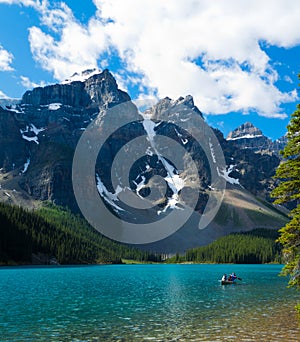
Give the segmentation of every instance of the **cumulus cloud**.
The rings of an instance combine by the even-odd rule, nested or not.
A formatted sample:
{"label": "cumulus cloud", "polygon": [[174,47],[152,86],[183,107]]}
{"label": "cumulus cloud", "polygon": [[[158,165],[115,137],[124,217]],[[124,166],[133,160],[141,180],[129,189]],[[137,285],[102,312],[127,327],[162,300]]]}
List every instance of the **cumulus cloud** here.
{"label": "cumulus cloud", "polygon": [[21,82],[21,83],[24,87],[28,89],[31,88],[42,87],[46,85],[44,81],[42,81],[38,83],[31,81],[30,78],[29,78],[25,76],[20,76]]}
{"label": "cumulus cloud", "polygon": [[[29,29],[29,38],[30,46],[33,56],[42,66],[46,70],[53,72],[55,78],[62,80],[71,75],[76,71],[80,71],[83,69],[92,68],[97,66],[97,60],[100,54],[107,49],[107,44],[104,29],[100,20],[91,19],[89,23],[86,27],[82,25],[75,19],[71,10],[66,4],[60,3],[54,8],[47,3],[43,3],[39,10],[41,15],[41,22],[45,25],[52,31],[52,34],[43,32],[39,27],[34,26]],[[59,36],[59,39],[55,39],[54,36]]]}
{"label": "cumulus cloud", "polygon": [[[273,45],[287,49],[300,44],[300,32],[297,28],[300,15],[300,7],[297,0],[254,0],[250,1],[228,0],[189,0],[183,1],[163,0],[94,0],[97,11],[85,26],[73,16],[72,10],[63,3],[51,5],[46,1],[27,0],[14,2],[33,3],[40,13],[42,22],[48,29],[46,33],[38,26],[30,28],[29,40],[33,56],[45,69],[53,73],[58,80],[62,80],[76,71],[101,65],[110,65],[110,52],[114,51],[131,76],[127,81],[138,86],[141,93],[175,98],[189,94],[193,95],[196,103],[202,111],[208,114],[219,114],[234,111],[250,112],[255,111],[266,117],[285,117],[280,108],[281,104],[297,100],[297,91],[284,92],[276,86],[279,76],[265,46]],[[126,78],[119,72],[119,79],[126,88]]]}
{"label": "cumulus cloud", "polygon": [[199,108],[209,114],[226,113],[232,111],[258,111],[260,115],[275,117],[285,117],[285,114],[280,112],[280,103],[294,101],[297,97],[296,92],[283,93],[274,85],[278,78],[277,72],[272,66],[270,59],[262,47],[262,42],[288,48],[300,43],[300,32],[296,30],[300,9],[297,1],[198,1],[188,0],[183,2],[147,0],[143,1],[133,0],[128,1],[118,0],[113,1],[95,0],[101,16],[110,21],[105,30],[118,50],[120,55],[126,61],[128,68],[146,76],[149,88],[156,88],[160,97],[167,96],[176,97],[190,93],[194,96]]}
{"label": "cumulus cloud", "polygon": [[13,69],[11,65],[13,60],[13,55],[9,52],[6,50],[0,45],[0,71],[12,71]]}

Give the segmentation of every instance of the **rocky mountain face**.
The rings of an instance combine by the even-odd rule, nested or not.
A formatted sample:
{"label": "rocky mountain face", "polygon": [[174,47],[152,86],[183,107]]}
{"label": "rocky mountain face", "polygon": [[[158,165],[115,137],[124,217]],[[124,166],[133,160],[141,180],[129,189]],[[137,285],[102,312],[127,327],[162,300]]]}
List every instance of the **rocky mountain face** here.
{"label": "rocky mountain face", "polygon": [[282,137],[274,141],[263,135],[262,131],[251,123],[247,122],[237,128],[233,131],[229,133],[226,139],[233,142],[238,148],[243,149],[250,149],[256,153],[265,154],[275,155],[280,156],[280,150],[282,150],[286,144],[287,141],[285,136]]}
{"label": "rocky mountain face", "polygon": [[[253,194],[257,196],[261,196],[269,201],[271,200],[269,195],[275,185],[275,181],[272,177],[275,173],[275,171],[280,162],[281,158],[280,150],[283,150],[287,142],[287,138],[284,136],[274,141],[263,135],[262,131],[249,122],[246,122],[227,135],[225,146],[233,152],[230,152],[233,159],[237,161],[232,169],[234,175],[239,178],[241,184]],[[238,157],[234,158],[235,154]]]}
{"label": "rocky mountain face", "polygon": [[0,143],[0,165],[2,176],[0,182],[2,189],[7,188],[23,191],[35,200],[49,200],[61,205],[66,205],[74,209],[76,205],[72,192],[71,173],[74,150],[82,133],[91,121],[98,115],[100,111],[119,103],[130,101],[129,95],[119,89],[115,80],[108,70],[104,70],[102,73],[93,75],[84,81],[76,81],[64,84],[57,84],[44,87],[39,87],[25,93],[18,104],[2,106],[0,108],[0,128],[1,132]]}
{"label": "rocky mountain face", "polygon": [[[26,92],[18,103],[4,104],[0,105],[0,200],[33,207],[39,201],[51,201],[59,205],[67,206],[74,211],[79,210],[74,196],[72,182],[72,165],[75,149],[79,140],[93,121],[98,122],[98,132],[109,135],[99,152],[96,162],[94,176],[98,192],[106,206],[116,215],[131,222],[135,222],[143,217],[144,223],[156,218],[162,217],[172,210],[180,211],[183,203],[192,200],[193,180],[197,175],[199,195],[196,201],[195,212],[183,227],[171,236],[157,243],[149,244],[141,247],[160,252],[172,253],[205,244],[220,236],[232,231],[238,231],[263,226],[276,228],[282,226],[282,216],[256,200],[254,196],[267,201],[274,184],[272,177],[280,160],[277,152],[283,142],[272,142],[250,123],[245,124],[233,132],[225,139],[220,131],[214,131],[225,158],[225,167],[217,171],[227,186],[225,197],[220,212],[208,228],[201,231],[196,226],[197,215],[203,213],[210,191],[212,176],[211,166],[205,155],[205,147],[214,160],[214,152],[211,141],[207,138],[206,147],[200,146],[193,137],[177,126],[175,122],[189,123],[190,112],[202,119],[201,111],[195,106],[191,95],[174,100],[166,97],[140,115],[127,93],[119,89],[114,77],[106,70],[99,72],[90,70],[63,83],[37,88]],[[118,179],[126,167],[126,161],[113,170],[111,165],[122,147],[130,150],[129,142],[146,135],[147,148],[130,169],[128,184],[121,184],[115,187],[111,179],[112,171]],[[137,197],[147,197],[153,183],[157,194],[157,203],[153,210],[131,211],[118,199],[118,194],[130,187]],[[166,136],[176,141],[180,148],[188,150],[181,159],[184,172],[172,163],[172,156],[164,157],[161,151],[168,151],[166,143],[157,139],[161,136]],[[118,124],[110,113],[112,109],[129,102],[129,107],[119,113],[120,123],[125,119],[130,123],[122,125],[111,134],[107,133],[111,124]],[[195,173],[188,155],[192,156],[198,171]],[[181,198],[185,187],[185,199]],[[135,119],[131,123],[131,114]]]}

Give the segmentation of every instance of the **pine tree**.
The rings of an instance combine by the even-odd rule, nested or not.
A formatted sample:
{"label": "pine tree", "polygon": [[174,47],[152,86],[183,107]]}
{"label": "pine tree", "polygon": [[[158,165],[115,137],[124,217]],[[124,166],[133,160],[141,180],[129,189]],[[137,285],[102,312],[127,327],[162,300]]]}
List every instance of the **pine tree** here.
{"label": "pine tree", "polygon": [[[272,196],[276,198],[275,203],[279,204],[284,203],[296,203],[297,205],[295,209],[290,212],[291,219],[280,231],[280,236],[278,240],[283,246],[283,252],[286,259],[285,263],[286,263],[282,273],[290,276],[289,285],[300,289],[300,104],[298,104],[296,110],[292,115],[289,125],[287,127],[288,131],[287,136],[288,142],[282,153],[284,160],[277,169],[275,177],[281,180],[278,186],[272,191]],[[298,304],[297,309],[300,315],[300,304]],[[298,76],[300,80],[300,74]]]}

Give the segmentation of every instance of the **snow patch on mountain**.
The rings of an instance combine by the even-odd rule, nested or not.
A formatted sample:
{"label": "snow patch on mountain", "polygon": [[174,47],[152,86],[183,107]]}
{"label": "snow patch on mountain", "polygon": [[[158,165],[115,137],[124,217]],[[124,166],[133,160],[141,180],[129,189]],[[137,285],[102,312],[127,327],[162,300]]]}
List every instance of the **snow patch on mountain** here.
{"label": "snow patch on mountain", "polygon": [[73,82],[84,82],[89,78],[94,75],[102,73],[101,72],[101,70],[96,68],[92,68],[94,69],[88,69],[84,71],[77,73],[77,72],[75,73],[69,78],[62,82],[60,83],[63,84],[69,84]]}
{"label": "snow patch on mountain", "polygon": [[22,138],[25,140],[29,141],[30,142],[32,141],[36,143],[37,144],[39,144],[38,138],[37,136],[31,137],[25,136],[27,135],[22,134]]}
{"label": "snow patch on mountain", "polygon": [[62,104],[60,103],[52,103],[48,105],[48,109],[54,111],[55,111],[61,108]]}
{"label": "snow patch on mountain", "polygon": [[236,165],[231,164],[229,167],[227,165],[226,169],[219,170],[219,168],[217,168],[218,174],[219,176],[224,178],[228,183],[232,184],[236,184],[240,185],[239,179],[233,178],[228,175],[233,171],[233,170]]}
{"label": "snow patch on mountain", "polygon": [[209,139],[209,144],[211,155],[213,162],[214,163],[216,163],[215,151],[214,150],[213,145],[211,141],[211,139]]}
{"label": "snow patch on mountain", "polygon": [[[136,181],[132,182],[136,185],[136,193],[139,197],[143,198],[139,193],[140,190],[144,188],[146,179],[145,176],[141,176],[141,182],[137,183]],[[139,179],[139,176],[138,177]]]}
{"label": "snow patch on mountain", "polygon": [[255,134],[257,135],[251,134],[245,134],[245,135],[232,138],[228,137],[227,140],[231,140],[246,139],[251,139],[261,137],[264,135],[260,134]]}
{"label": "snow patch on mountain", "polygon": [[185,183],[183,179],[177,174],[176,170],[168,161],[164,159],[164,165],[167,172],[168,176],[164,178],[173,192],[174,194],[178,195],[179,191],[185,186]]}
{"label": "snow patch on mountain", "polygon": [[4,107],[5,110],[13,112],[17,114],[24,114],[24,112],[21,108],[20,110],[20,107],[14,104],[15,105],[8,106],[7,105],[5,109]]}
{"label": "snow patch on mountain", "polygon": [[[25,130],[20,129],[20,132],[22,136],[22,138],[26,140],[31,142],[32,141],[36,143],[37,144],[39,144],[38,138],[38,134],[46,129],[44,128],[38,128],[33,124],[28,125],[30,126],[26,126]],[[30,135],[25,135],[29,133]],[[32,136],[32,134],[33,132],[34,136]]]}
{"label": "snow patch on mountain", "polygon": [[40,128],[40,129],[36,127],[32,124],[29,126],[31,127],[31,131],[32,131],[37,135],[41,132],[45,130],[45,128]]}
{"label": "snow patch on mountain", "polygon": [[182,144],[185,145],[188,143],[188,139],[183,138],[183,135],[181,133],[180,134],[176,128],[175,127],[175,131],[177,135],[181,140]]}
{"label": "snow patch on mountain", "polygon": [[21,171],[23,174],[27,171],[30,164],[30,158],[28,158],[26,162],[25,164],[24,162],[24,166],[22,171]]}
{"label": "snow patch on mountain", "polygon": [[96,174],[97,185],[97,189],[102,198],[110,205],[115,209],[113,210],[121,211],[125,211],[114,202],[119,201],[118,195],[122,190],[122,188],[118,186],[115,192],[115,193],[110,192],[105,186],[101,180],[98,174]]}
{"label": "snow patch on mountain", "polygon": [[[160,123],[156,123],[150,119],[146,114],[142,115],[144,118],[143,122],[143,126],[146,132],[151,146],[160,161],[164,167],[167,173],[167,175],[164,179],[167,183],[170,189],[172,190],[173,194],[171,197],[168,197],[168,202],[166,206],[163,211],[158,211],[158,215],[159,213],[164,212],[169,208],[174,209],[182,209],[176,205],[180,203],[179,194],[180,191],[185,185],[184,179],[182,179],[175,168],[160,154],[155,145],[155,138],[156,134],[155,129]],[[179,137],[180,133],[176,130]]]}
{"label": "snow patch on mountain", "polygon": [[144,118],[143,122],[143,126],[147,134],[147,135],[151,142],[153,142],[153,140],[156,134],[155,129],[155,128],[157,125],[156,123],[151,120],[147,118]]}

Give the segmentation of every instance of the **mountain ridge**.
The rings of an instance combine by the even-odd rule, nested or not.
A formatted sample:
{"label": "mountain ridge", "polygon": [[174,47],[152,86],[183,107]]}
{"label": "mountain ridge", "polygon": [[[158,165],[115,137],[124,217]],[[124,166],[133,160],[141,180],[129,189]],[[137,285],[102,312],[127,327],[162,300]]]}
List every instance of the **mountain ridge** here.
{"label": "mountain ridge", "polygon": [[[102,123],[107,119],[107,111],[117,105],[130,101],[130,95],[119,89],[115,80],[107,69],[99,74],[95,73],[83,81],[76,81],[36,88],[24,94],[20,103],[4,108],[0,107],[0,201],[21,204],[33,208],[39,206],[41,201],[50,201],[56,204],[66,206],[75,212],[79,211],[72,189],[72,164],[74,152],[79,139],[90,123],[95,119]],[[203,211],[209,192],[209,176],[208,165],[197,145],[189,136],[172,126],[171,122],[166,122],[151,128],[145,126],[145,120],[140,115],[140,122],[130,125],[129,129],[115,132],[104,147],[101,157],[97,159],[96,172],[102,184],[100,195],[107,204],[111,198],[115,198],[108,172],[111,162],[121,146],[140,135],[147,134],[164,134],[175,139],[178,143],[192,151],[198,166],[202,191],[197,203],[195,216],[181,229],[166,241],[140,247],[153,249],[151,250],[172,252],[207,243],[218,236],[234,231],[258,227],[244,207],[239,212],[245,214],[240,223],[235,222],[235,216],[239,211],[234,209],[235,204],[226,203],[232,213],[221,225],[222,217],[213,222],[210,227],[199,234],[195,223],[199,213]],[[237,193],[237,198],[245,196],[245,192],[269,201],[269,194],[276,182],[271,178],[280,160],[277,155],[269,153],[262,154],[252,149],[239,147],[236,140],[225,139],[221,131],[213,130],[225,155],[226,169],[221,171],[229,187],[227,194],[233,193],[233,188]],[[146,190],[148,181],[157,173],[165,179],[180,177],[175,171],[165,170],[166,161],[160,162],[153,152],[148,153],[144,159],[134,166],[131,181],[132,190],[140,197]],[[191,95],[174,100],[166,97],[145,112],[154,120],[164,116],[170,120],[176,120],[178,111],[186,121],[184,107],[202,117],[201,111],[195,106]],[[176,189],[168,182],[167,191],[154,215],[171,209],[175,200],[180,204],[180,188]],[[278,220],[277,213],[273,215],[266,214],[274,228],[279,228],[286,217]],[[256,213],[258,209],[251,207],[250,211]],[[132,109],[138,114],[137,108],[132,104]],[[183,177],[192,177],[187,172]],[[229,211],[223,208],[223,212]]]}

